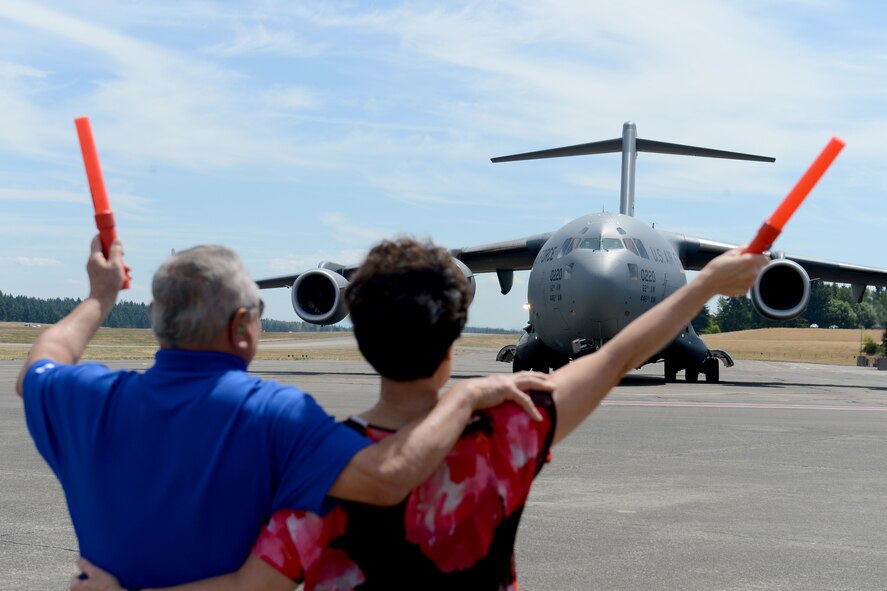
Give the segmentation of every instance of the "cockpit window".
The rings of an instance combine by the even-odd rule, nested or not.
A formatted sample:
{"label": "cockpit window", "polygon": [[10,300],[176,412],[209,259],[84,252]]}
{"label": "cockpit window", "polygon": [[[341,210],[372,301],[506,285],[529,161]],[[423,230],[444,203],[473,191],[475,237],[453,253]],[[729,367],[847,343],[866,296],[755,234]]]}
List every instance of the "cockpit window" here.
{"label": "cockpit window", "polygon": [[601,248],[601,240],[600,236],[593,236],[582,239],[579,245],[579,249],[600,250]]}
{"label": "cockpit window", "polygon": [[639,256],[638,250],[633,239],[629,238],[625,238],[623,241],[627,249],[634,254]]}
{"label": "cockpit window", "polygon": [[605,250],[614,250],[623,249],[624,247],[621,239],[615,238],[602,238],[602,248]]}
{"label": "cockpit window", "polygon": [[621,227],[617,227],[616,229],[619,234],[624,236],[625,234],[626,236],[626,231],[622,228]]}
{"label": "cockpit window", "polygon": [[581,238],[577,237],[575,238],[568,238],[563,242],[561,250],[557,258],[560,258],[567,255],[579,245]]}
{"label": "cockpit window", "polygon": [[634,242],[637,247],[639,254],[641,257],[649,260],[649,256],[643,244],[640,239],[634,239]]}

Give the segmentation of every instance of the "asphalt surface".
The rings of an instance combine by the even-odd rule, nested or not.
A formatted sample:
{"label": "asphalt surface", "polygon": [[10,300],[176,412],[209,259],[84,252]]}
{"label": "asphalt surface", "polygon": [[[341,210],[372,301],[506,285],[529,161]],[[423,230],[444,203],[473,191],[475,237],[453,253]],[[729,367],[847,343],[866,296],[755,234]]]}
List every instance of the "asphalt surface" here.
{"label": "asphalt surface", "polygon": [[[520,528],[517,550],[520,589],[670,589],[709,590],[786,589],[887,589],[887,373],[872,369],[787,363],[739,362],[735,368],[721,370],[722,384],[664,384],[659,367],[646,368],[629,376],[590,419],[554,450],[553,460],[537,479]],[[66,589],[78,546],[58,483],[35,450],[25,427],[20,400],[12,393],[20,362],[0,363],[0,589],[22,591]],[[374,399],[377,383],[371,368],[362,362],[286,361],[255,363],[251,370],[264,377],[302,386],[338,417],[366,408]],[[510,370],[492,359],[495,351],[476,350],[456,356],[455,379]],[[145,368],[150,362],[110,362],[111,367]]]}

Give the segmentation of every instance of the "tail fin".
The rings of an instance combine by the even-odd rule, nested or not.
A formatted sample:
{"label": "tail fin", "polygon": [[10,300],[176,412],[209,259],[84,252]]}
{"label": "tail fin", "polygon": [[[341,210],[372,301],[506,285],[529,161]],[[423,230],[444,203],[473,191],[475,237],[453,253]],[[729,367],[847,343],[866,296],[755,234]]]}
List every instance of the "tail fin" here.
{"label": "tail fin", "polygon": [[638,152],[648,152],[677,155],[767,162],[774,162],[775,158],[763,156],[648,140],[637,138],[636,125],[632,122],[626,122],[623,127],[623,137],[614,139],[498,157],[490,159],[493,163],[621,152],[622,152],[622,182],[620,198],[620,213],[633,216],[634,212],[634,190],[635,162]]}

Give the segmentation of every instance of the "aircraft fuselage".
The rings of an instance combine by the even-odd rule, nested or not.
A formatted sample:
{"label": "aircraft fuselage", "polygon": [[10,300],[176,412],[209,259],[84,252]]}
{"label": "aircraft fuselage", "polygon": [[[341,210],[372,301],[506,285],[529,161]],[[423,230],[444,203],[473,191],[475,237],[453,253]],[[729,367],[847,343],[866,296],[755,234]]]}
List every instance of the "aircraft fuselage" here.
{"label": "aircraft fuselage", "polygon": [[577,218],[554,233],[537,255],[529,277],[528,296],[531,323],[539,337],[548,348],[561,355],[572,358],[584,348],[597,348],[654,305],[686,283],[686,274],[673,247],[659,232],[633,217],[619,214],[599,213]]}

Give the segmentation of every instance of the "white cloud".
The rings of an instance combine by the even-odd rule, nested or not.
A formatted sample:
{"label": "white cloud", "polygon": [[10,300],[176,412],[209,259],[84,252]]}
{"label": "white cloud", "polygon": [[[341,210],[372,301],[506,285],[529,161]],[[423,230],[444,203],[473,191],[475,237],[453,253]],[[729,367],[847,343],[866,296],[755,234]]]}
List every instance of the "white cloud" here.
{"label": "white cloud", "polygon": [[4,115],[3,124],[0,128],[0,148],[32,156],[41,156],[46,154],[40,143],[41,130],[45,129],[46,123],[39,108],[32,101],[32,93],[29,89],[34,85],[43,84],[49,73],[44,71],[24,65],[3,61],[0,65],[0,110]]}
{"label": "white cloud", "polygon": [[[293,162],[293,149],[283,149],[280,142],[248,105],[256,100],[253,92],[239,90],[240,75],[207,62],[139,40],[76,17],[35,4],[11,1],[0,4],[0,17],[33,29],[37,33],[67,42],[72,51],[80,51],[104,71],[99,78],[89,80],[93,85],[86,94],[75,97],[81,109],[87,106],[102,152],[126,159],[168,163],[189,168],[221,167],[244,162]],[[7,133],[6,145],[12,152],[27,153],[54,145],[58,138],[38,125],[29,124],[15,128],[16,134]],[[9,99],[22,117],[55,121],[54,106],[39,107],[37,102],[23,99],[27,92],[20,90]],[[48,83],[54,80],[53,74],[47,74]]]}
{"label": "white cloud", "polygon": [[314,92],[307,88],[295,86],[281,86],[265,90],[260,93],[260,97],[267,106],[272,109],[277,109],[285,111],[298,111],[309,110],[319,106],[319,102]]}
{"label": "white cloud", "polygon": [[[84,186],[83,191],[73,191],[51,188],[20,188],[0,187],[0,202],[15,202],[24,211],[36,211],[39,204],[68,203],[81,206],[84,222],[92,213],[92,202],[88,187]],[[136,219],[144,219],[153,212],[148,198],[123,192],[113,191],[110,196],[112,207],[118,220],[122,215],[131,220]],[[84,185],[86,184],[84,175]]]}
{"label": "white cloud", "polygon": [[36,267],[48,266],[61,265],[61,262],[52,258],[47,258],[27,257],[21,256],[14,259],[17,264],[24,266],[38,266]]}
{"label": "white cloud", "polygon": [[[366,255],[367,250],[351,248],[336,250],[313,250],[301,252],[290,252],[283,255],[269,259],[265,267],[268,273],[279,275],[295,274],[318,267],[321,262],[330,261],[345,265],[359,263]],[[256,280],[264,277],[257,277]]]}
{"label": "white cloud", "polygon": [[[773,146],[814,136],[817,125],[845,124],[855,118],[834,106],[857,95],[861,81],[858,70],[847,67],[854,62],[789,32],[755,13],[756,7],[742,8],[729,4],[682,2],[654,5],[648,3],[542,2],[510,4],[473,4],[461,9],[399,8],[329,21],[327,25],[380,33],[402,39],[417,64],[423,57],[456,67],[460,88],[470,88],[478,99],[452,109],[465,125],[528,138],[547,136],[581,140],[585,136],[612,135],[600,127],[600,121],[611,121],[614,127],[626,119],[638,119],[642,130],[655,121],[657,134],[693,138],[728,138],[737,145]],[[501,116],[477,109],[478,105],[495,105]],[[767,128],[771,121],[780,121],[778,128]],[[880,94],[884,84],[874,83]],[[864,78],[873,79],[871,69]]]}
{"label": "white cloud", "polygon": [[209,46],[204,50],[209,54],[225,57],[231,57],[258,54],[271,54],[303,58],[315,56],[323,52],[324,48],[321,44],[306,42],[290,31],[282,30],[273,30],[263,24],[249,27],[237,27],[234,38],[228,41]]}
{"label": "white cloud", "polygon": [[50,202],[87,203],[90,198],[88,194],[79,193],[71,191],[56,189],[24,189],[4,188],[0,187],[0,201],[23,201],[31,203]]}
{"label": "white cloud", "polygon": [[339,212],[327,212],[321,215],[321,221],[329,230],[329,234],[339,242],[349,244],[363,244],[370,245],[390,236],[392,230],[360,223]]}
{"label": "white cloud", "polygon": [[0,61],[0,79],[4,82],[21,78],[30,78],[45,79],[48,73],[39,69],[5,61]]}

